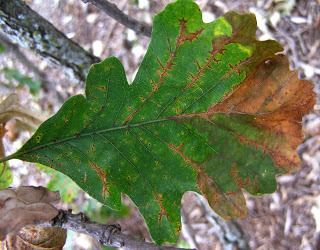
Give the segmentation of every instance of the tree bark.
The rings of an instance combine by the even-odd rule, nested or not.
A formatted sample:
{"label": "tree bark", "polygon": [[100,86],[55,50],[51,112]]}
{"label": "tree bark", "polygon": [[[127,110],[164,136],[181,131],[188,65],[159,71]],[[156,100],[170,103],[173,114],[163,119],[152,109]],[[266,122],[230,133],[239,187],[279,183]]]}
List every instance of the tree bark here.
{"label": "tree bark", "polygon": [[21,52],[18,45],[13,43],[2,33],[0,33],[0,43],[2,43],[3,44],[5,48],[5,52],[8,52],[14,54],[17,59],[29,70],[34,73],[35,77],[35,78],[41,82],[41,86],[44,90],[45,92],[52,91],[52,85],[48,80],[46,74],[43,72],[27,58],[25,54]]}
{"label": "tree bark", "polygon": [[49,22],[34,11],[21,0],[0,0],[0,27],[9,37],[20,45],[35,51],[45,58],[57,64],[59,64],[67,68],[71,73],[74,76],[81,81],[85,81],[90,65],[101,60],[86,51],[76,43],[66,37],[63,33],[58,30]]}

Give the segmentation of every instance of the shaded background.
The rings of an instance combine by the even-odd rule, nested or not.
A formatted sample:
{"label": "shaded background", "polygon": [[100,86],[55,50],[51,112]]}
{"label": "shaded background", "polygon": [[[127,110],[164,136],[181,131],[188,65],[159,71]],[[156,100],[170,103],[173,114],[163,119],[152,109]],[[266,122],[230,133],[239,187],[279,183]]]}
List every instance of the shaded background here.
{"label": "shaded background", "polygon": [[[201,250],[225,249],[229,246],[234,246],[246,240],[252,249],[320,249],[320,183],[318,162],[314,159],[313,164],[304,164],[299,172],[278,177],[278,188],[275,193],[258,197],[246,196],[249,213],[248,219],[233,221],[231,226],[241,233],[234,239],[234,233],[227,239],[222,239],[221,228],[216,223],[215,215],[208,210],[207,203],[192,193],[188,193],[184,196],[182,209],[184,224],[180,245],[186,247],[195,247]],[[211,21],[230,10],[245,12],[249,11],[256,14],[258,25],[257,36],[261,39],[276,39],[284,46],[285,52],[289,57],[292,68],[298,69],[300,77],[310,79],[318,86],[320,85],[320,3],[316,0],[222,0],[198,0],[205,22]],[[139,35],[120,24],[95,7],[80,0],[26,0],[29,6],[48,20],[68,37],[96,56],[102,58],[113,56],[118,57],[124,65],[129,81],[132,80],[149,42],[149,38]],[[38,56],[34,52],[21,48],[17,46],[6,46],[0,55],[0,98],[4,98],[11,93],[16,93],[20,98],[20,103],[36,115],[48,117],[58,110],[65,99],[72,95],[83,92],[83,85],[64,68],[53,64]],[[104,223],[115,222],[120,223],[125,233],[149,239],[149,235],[137,210],[130,200],[125,196],[123,210],[118,212],[109,210],[85,194],[68,178],[45,167],[13,160],[9,163],[13,179],[12,186],[27,185],[44,185],[53,190],[60,190],[63,202],[60,207],[86,212],[91,218]],[[170,0],[117,0],[112,2],[129,15],[141,21],[151,24],[153,16],[167,4]],[[6,154],[16,151],[32,134],[15,122],[10,122],[6,124],[7,133],[3,139]],[[87,236],[69,232],[67,243],[64,249],[100,249],[100,245]],[[40,81],[47,81],[53,88],[46,94],[41,87]]]}

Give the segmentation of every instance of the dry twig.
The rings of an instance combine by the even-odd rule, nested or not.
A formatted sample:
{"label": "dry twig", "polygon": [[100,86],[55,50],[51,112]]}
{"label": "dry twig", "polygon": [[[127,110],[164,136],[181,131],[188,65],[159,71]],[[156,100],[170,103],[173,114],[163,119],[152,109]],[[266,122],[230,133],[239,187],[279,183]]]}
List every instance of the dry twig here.
{"label": "dry twig", "polygon": [[120,23],[129,28],[133,30],[139,34],[142,34],[150,38],[152,27],[144,23],[142,23],[131,17],[122,12],[116,5],[105,0],[81,0],[85,3],[90,3],[94,5],[98,8],[100,9],[108,15],[116,20]]}
{"label": "dry twig", "polygon": [[72,230],[79,233],[84,233],[90,235],[102,244],[106,246],[115,247],[120,247],[125,250],[183,250],[182,248],[178,248],[166,246],[158,246],[153,243],[150,243],[135,239],[125,234],[121,233],[121,229],[120,225],[114,224],[107,225],[94,222],[91,222],[87,216],[82,213],[74,214],[70,211],[59,210],[59,214],[49,223],[42,223],[41,226],[57,226],[66,229]]}

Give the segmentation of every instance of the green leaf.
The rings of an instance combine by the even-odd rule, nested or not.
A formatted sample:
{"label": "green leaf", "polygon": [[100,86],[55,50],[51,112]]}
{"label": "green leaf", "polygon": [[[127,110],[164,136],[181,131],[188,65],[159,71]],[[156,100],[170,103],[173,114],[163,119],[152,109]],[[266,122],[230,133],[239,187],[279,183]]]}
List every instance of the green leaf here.
{"label": "green leaf", "polygon": [[5,51],[5,47],[1,42],[0,44],[0,53],[3,53]]}
{"label": "green leaf", "polygon": [[19,85],[20,86],[26,85],[29,87],[30,91],[31,94],[36,95],[39,91],[41,87],[41,83],[39,81],[35,80],[28,76],[21,73],[19,70],[11,68],[5,68],[1,71],[3,71],[6,78],[10,81],[15,80]]}
{"label": "green leaf", "polygon": [[11,172],[9,166],[7,164],[1,163],[0,166],[0,189],[5,189],[9,187],[13,181]]}
{"label": "green leaf", "polygon": [[176,241],[180,228],[180,203],[182,195],[187,191],[194,191],[204,195],[214,210],[226,219],[246,215],[246,208],[242,188],[254,194],[270,193],[276,189],[275,174],[290,171],[300,165],[295,149],[302,139],[300,118],[313,107],[314,97],[311,84],[297,79],[296,73],[288,71],[287,59],[274,55],[283,49],[276,41],[257,41],[255,37],[256,23],[254,15],[230,12],[211,23],[203,23],[198,6],[190,0],[177,0],[154,18],[151,42],[133,83],[129,85],[122,65],[118,59],[111,57],[91,67],[86,84],[86,97],[79,95],[70,98],[62,107],[58,113],[41,125],[35,134],[19,151],[3,160],[15,158],[44,164],[62,172],[70,177],[91,196],[115,209],[121,209],[121,193],[126,193],[138,207],[145,219],[155,242]]}
{"label": "green leaf", "polygon": [[50,180],[47,185],[47,188],[52,191],[59,191],[62,202],[69,204],[69,206],[72,206],[72,210],[81,211],[87,215],[94,221],[103,223],[109,218],[117,219],[129,215],[129,209],[126,205],[122,205],[120,210],[114,210],[102,204],[96,200],[90,197],[81,202],[81,204],[75,200],[78,196],[80,189],[76,183],[71,179],[67,176],[51,168],[49,168],[40,164],[36,164],[38,168],[43,171],[50,176]]}
{"label": "green leaf", "polygon": [[50,180],[47,185],[46,187],[51,191],[59,191],[60,195],[62,201],[66,203],[72,203],[73,201],[77,196],[77,194],[80,190],[80,189],[76,183],[71,179],[67,176],[51,168],[49,168],[40,164],[37,164],[37,167],[44,172],[50,176]]}

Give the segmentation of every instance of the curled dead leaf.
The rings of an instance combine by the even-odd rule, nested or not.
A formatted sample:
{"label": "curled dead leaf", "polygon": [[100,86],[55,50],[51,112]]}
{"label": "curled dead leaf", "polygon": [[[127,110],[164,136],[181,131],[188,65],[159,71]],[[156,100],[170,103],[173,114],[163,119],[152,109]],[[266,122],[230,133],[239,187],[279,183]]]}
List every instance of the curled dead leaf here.
{"label": "curled dead leaf", "polygon": [[40,113],[25,107],[20,104],[19,96],[16,94],[11,94],[5,98],[0,104],[0,123],[4,124],[11,120],[15,120],[17,122],[17,126],[18,126],[25,130],[26,129],[33,129],[38,127],[45,119],[41,113],[40,115]]}
{"label": "curled dead leaf", "polygon": [[45,228],[39,226],[29,225],[21,229],[18,233],[14,234],[9,234],[6,239],[2,244],[4,245],[2,247],[0,243],[0,249],[12,250],[16,249],[33,250],[58,250],[62,249],[65,243],[66,237],[66,230],[60,228],[54,227]]}
{"label": "curled dead leaf", "polygon": [[52,192],[42,187],[35,187],[27,186],[25,187],[21,187],[14,189],[10,189],[0,190],[0,240],[4,240],[7,234],[16,232],[26,225],[33,224],[39,222],[45,221],[49,221],[58,215],[58,211],[52,204],[60,200],[60,196],[58,192]]}
{"label": "curled dead leaf", "polygon": [[[18,137],[21,131],[28,130],[32,130],[36,128],[44,121],[45,117],[37,111],[27,108],[20,103],[19,96],[16,94],[9,94],[0,104],[0,156],[4,158],[5,152],[3,142],[3,138],[6,134],[10,140],[13,141]],[[4,166],[0,166],[0,187],[5,188],[9,186],[12,180],[12,179],[7,177],[12,175],[7,165],[2,165]]]}

